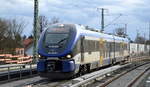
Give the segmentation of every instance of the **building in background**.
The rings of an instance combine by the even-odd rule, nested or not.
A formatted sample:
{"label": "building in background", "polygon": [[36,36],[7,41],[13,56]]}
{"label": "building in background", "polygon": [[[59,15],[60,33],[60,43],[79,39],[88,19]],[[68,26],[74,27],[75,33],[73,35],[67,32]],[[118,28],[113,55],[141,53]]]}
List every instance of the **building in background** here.
{"label": "building in background", "polygon": [[0,64],[24,64],[32,62],[33,52],[33,39],[32,38],[28,38],[24,40],[23,43],[23,48],[16,48],[15,50],[15,54],[0,54]]}
{"label": "building in background", "polygon": [[33,38],[27,38],[29,39],[25,39],[23,42],[24,46],[24,51],[25,55],[29,56],[33,56]]}

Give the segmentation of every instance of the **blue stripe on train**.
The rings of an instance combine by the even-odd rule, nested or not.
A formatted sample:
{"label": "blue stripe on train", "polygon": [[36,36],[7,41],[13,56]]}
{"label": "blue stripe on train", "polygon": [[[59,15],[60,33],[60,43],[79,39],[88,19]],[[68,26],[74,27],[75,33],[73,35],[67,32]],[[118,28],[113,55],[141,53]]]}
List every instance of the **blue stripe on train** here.
{"label": "blue stripe on train", "polygon": [[39,62],[37,62],[37,70],[38,72],[42,72],[46,70],[45,63],[46,65],[45,61],[46,63],[46,60],[39,60]]}
{"label": "blue stripe on train", "polygon": [[62,72],[71,72],[75,70],[75,64],[73,60],[64,60],[66,61],[62,61]]}

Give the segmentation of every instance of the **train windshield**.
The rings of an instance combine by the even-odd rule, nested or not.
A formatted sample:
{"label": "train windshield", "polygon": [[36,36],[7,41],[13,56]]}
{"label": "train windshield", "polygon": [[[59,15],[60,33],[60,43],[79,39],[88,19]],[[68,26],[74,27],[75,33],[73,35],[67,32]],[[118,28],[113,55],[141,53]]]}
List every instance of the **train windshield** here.
{"label": "train windshield", "polygon": [[68,45],[68,44],[71,39],[71,35],[72,37],[71,31],[72,27],[70,26],[65,25],[63,26],[56,25],[54,26],[50,26],[46,31],[44,37],[44,42],[43,40],[44,44],[43,45],[48,54],[55,54],[63,52]]}
{"label": "train windshield", "polygon": [[50,33],[46,34],[45,40],[45,44],[58,44],[65,43],[66,42],[68,38],[68,34],[66,33]]}

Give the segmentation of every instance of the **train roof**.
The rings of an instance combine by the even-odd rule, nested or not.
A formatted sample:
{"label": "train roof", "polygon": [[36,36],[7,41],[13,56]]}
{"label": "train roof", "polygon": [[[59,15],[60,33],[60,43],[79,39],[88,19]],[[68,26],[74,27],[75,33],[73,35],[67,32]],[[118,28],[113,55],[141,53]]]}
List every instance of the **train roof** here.
{"label": "train roof", "polygon": [[80,35],[91,36],[99,38],[102,38],[112,40],[116,39],[114,40],[119,41],[129,42],[129,40],[127,38],[121,37],[114,35],[107,34],[96,31],[92,29],[93,30],[86,29],[86,27],[82,25],[75,24],[75,25],[78,33],[82,34]]}
{"label": "train roof", "polygon": [[58,23],[56,24],[52,24],[55,25],[65,25],[69,26],[76,27],[75,29],[76,29],[78,35],[89,36],[95,37],[98,38],[103,38],[107,40],[114,40],[115,38],[116,41],[120,41],[129,42],[129,40],[127,38],[121,37],[114,35],[104,33],[98,32],[98,28],[97,30],[92,28],[87,28],[87,26],[85,26],[78,24],[62,24]]}

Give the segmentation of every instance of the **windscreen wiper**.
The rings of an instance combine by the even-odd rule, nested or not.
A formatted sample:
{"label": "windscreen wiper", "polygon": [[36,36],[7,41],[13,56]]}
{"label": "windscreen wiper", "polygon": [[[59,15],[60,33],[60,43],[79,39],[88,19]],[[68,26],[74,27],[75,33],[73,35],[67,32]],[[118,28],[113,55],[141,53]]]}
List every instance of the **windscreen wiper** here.
{"label": "windscreen wiper", "polygon": [[58,44],[68,39],[66,38],[63,39],[58,42]]}

